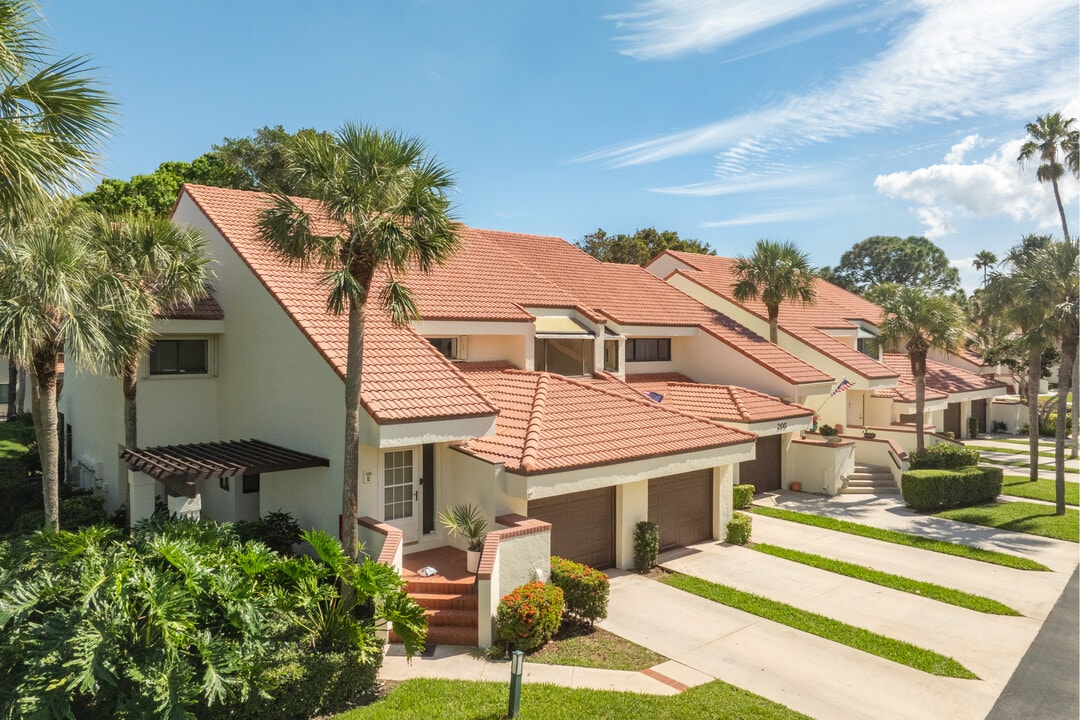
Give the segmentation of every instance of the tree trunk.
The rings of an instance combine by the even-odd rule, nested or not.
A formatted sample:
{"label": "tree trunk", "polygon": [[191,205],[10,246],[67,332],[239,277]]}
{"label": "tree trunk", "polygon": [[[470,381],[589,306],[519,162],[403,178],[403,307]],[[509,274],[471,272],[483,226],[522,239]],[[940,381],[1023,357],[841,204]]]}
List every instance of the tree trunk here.
{"label": "tree trunk", "polygon": [[778,345],[778,314],[779,308],[770,306],[768,308],[768,316],[770,337],[770,341],[774,344]]}
{"label": "tree trunk", "polygon": [[1061,341],[1061,355],[1058,374],[1057,415],[1055,426],[1055,479],[1056,515],[1065,515],[1065,451],[1067,396],[1071,383],[1077,347],[1077,337],[1075,329],[1066,332]]}
{"label": "tree trunk", "polygon": [[1067,225],[1066,216],[1063,206],[1057,178],[1055,177],[1051,179],[1051,180],[1060,217],[1066,242],[1071,242]]}
{"label": "tree trunk", "polygon": [[925,448],[924,427],[925,423],[924,419],[925,399],[925,372],[913,376],[914,380],[916,396],[917,450],[921,454]]}
{"label": "tree trunk", "polygon": [[59,475],[58,471],[59,453],[58,423],[56,401],[57,378],[56,367],[56,354],[51,357],[35,358],[33,378],[34,388],[34,412],[39,455],[42,467],[42,483],[45,519],[44,528],[55,532],[59,530]]}
{"label": "tree trunk", "polygon": [[341,542],[347,557],[355,559],[358,553],[358,530],[357,526],[358,510],[359,456],[361,392],[363,336],[365,317],[365,308],[363,304],[351,302],[349,307],[346,385],[345,445],[343,467],[342,506],[342,525]]}
{"label": "tree trunk", "polygon": [[1030,467],[1029,480],[1035,483],[1038,479],[1038,463],[1039,459],[1038,450],[1039,430],[1038,397],[1041,374],[1042,346],[1036,345],[1029,349],[1028,388],[1029,457]]}
{"label": "tree trunk", "polygon": [[133,362],[128,361],[123,371],[122,380],[122,387],[124,402],[124,419],[125,447],[132,449],[138,448],[137,423],[137,384],[138,356]]}
{"label": "tree trunk", "polygon": [[19,376],[17,385],[17,389],[15,397],[16,407],[16,412],[19,413],[23,412],[25,405],[25,398],[27,383],[27,373],[25,368],[19,368]]}
{"label": "tree trunk", "polygon": [[14,420],[17,414],[16,398],[18,383],[18,369],[13,359],[9,358],[8,369],[8,390],[7,413],[8,420]]}
{"label": "tree trunk", "polygon": [[1072,401],[1072,417],[1070,459],[1077,459],[1080,455],[1080,448],[1078,448],[1078,431],[1080,431],[1080,392],[1077,391],[1080,386],[1080,362],[1077,362],[1076,354],[1074,351],[1073,362],[1073,373],[1071,385]]}

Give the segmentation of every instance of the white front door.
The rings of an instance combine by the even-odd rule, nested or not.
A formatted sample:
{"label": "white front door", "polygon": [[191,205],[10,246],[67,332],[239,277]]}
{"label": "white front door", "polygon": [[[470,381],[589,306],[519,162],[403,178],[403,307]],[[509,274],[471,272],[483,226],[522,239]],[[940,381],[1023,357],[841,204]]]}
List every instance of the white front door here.
{"label": "white front door", "polygon": [[417,467],[418,455],[413,448],[383,452],[382,484],[383,488],[383,520],[388,523],[402,530],[404,542],[415,542],[418,537],[419,510],[422,506],[419,495],[420,489],[418,481],[419,472]]}

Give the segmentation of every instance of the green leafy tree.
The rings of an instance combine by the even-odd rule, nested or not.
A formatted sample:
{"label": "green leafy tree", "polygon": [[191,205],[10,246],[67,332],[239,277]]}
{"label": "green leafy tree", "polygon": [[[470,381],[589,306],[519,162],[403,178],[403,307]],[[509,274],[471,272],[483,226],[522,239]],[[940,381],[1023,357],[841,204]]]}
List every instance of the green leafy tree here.
{"label": "green leafy tree", "polygon": [[28,368],[32,389],[32,412],[42,466],[45,528],[59,529],[58,479],[59,445],[57,430],[57,369],[62,351],[70,362],[92,367],[102,360],[107,339],[105,316],[120,311],[126,299],[102,257],[88,242],[85,220],[67,206],[31,223],[23,222],[0,224],[0,345],[23,367]]}
{"label": "green leafy tree", "polygon": [[[341,540],[350,557],[355,557],[358,548],[357,513],[360,406],[365,319],[372,283],[378,272],[388,276],[377,302],[400,325],[420,316],[412,294],[398,276],[413,270],[425,272],[449,258],[458,246],[458,226],[451,217],[448,193],[454,185],[450,171],[429,156],[422,141],[362,125],[346,124],[333,136],[317,135],[301,136],[288,146],[286,157],[291,175],[310,188],[309,196],[317,202],[317,210],[299,206],[287,195],[275,194],[259,220],[260,235],[281,258],[300,266],[324,266],[323,282],[328,288],[327,310],[334,314],[349,313],[345,403],[346,407],[342,513],[345,519]],[[331,223],[321,222],[324,215]]]}
{"label": "green leafy tree", "polygon": [[113,215],[136,214],[149,214],[165,219],[171,212],[182,184],[191,183],[223,187],[236,187],[244,183],[244,176],[240,170],[225,163],[215,154],[207,153],[189,163],[172,161],[161,163],[153,173],[133,176],[130,180],[104,179],[95,190],[80,197],[81,202],[102,213]]}
{"label": "green leafy tree", "polygon": [[0,0],[0,35],[3,39],[0,52],[0,169],[0,211],[6,214],[26,212],[52,195],[65,193],[89,175],[101,143],[112,124],[113,102],[87,73],[86,59],[76,57],[54,59],[50,56],[47,38],[41,31],[42,17],[34,3],[27,0]]}
{"label": "green leafy tree", "polygon": [[310,128],[302,129],[293,134],[288,133],[281,125],[260,127],[253,137],[235,138],[225,138],[221,144],[213,146],[213,154],[225,165],[238,171],[237,183],[229,186],[241,189],[272,191],[297,196],[307,196],[308,188],[305,183],[289,172],[289,166],[286,156],[286,147],[297,138],[310,138],[316,135],[330,137],[328,133],[320,133]]}
{"label": "green leafy tree", "polygon": [[155,319],[173,307],[189,305],[206,294],[209,259],[201,233],[195,229],[180,227],[159,216],[126,214],[117,216],[97,213],[88,221],[90,240],[104,257],[110,272],[116,277],[128,300],[119,307],[123,312],[109,318],[106,363],[109,370],[123,380],[125,445],[130,448],[138,448],[137,425],[137,383],[140,358],[147,354],[154,339],[153,324]]}
{"label": "green leafy tree", "polygon": [[757,242],[750,257],[738,256],[734,267],[736,279],[733,285],[733,296],[738,302],[760,299],[767,309],[771,343],[778,344],[778,319],[780,305],[785,301],[795,301],[807,306],[816,302],[817,295],[815,287],[816,274],[810,265],[808,255],[791,242],[778,242],[762,239]]}
{"label": "green leafy tree", "polygon": [[984,250],[978,252],[972,262],[973,266],[977,271],[982,270],[984,274],[983,282],[983,286],[987,284],[988,277],[987,272],[997,264],[998,260],[997,256],[992,251]]}
{"label": "green leafy tree", "polygon": [[921,453],[925,450],[924,425],[926,358],[931,347],[952,353],[959,347],[965,325],[961,312],[948,297],[930,294],[922,287],[887,285],[878,287],[874,294],[874,301],[881,305],[884,312],[879,335],[880,342],[887,347],[902,347],[908,355],[916,391],[916,427],[917,450]]}
{"label": "green leafy tree", "polygon": [[715,251],[696,239],[680,238],[677,232],[668,230],[658,231],[652,227],[637,230],[633,235],[620,234],[609,235],[602,229],[588,234],[575,245],[597,259],[605,262],[644,265],[665,250],[670,250],[711,255],[715,255]]}
{"label": "green leafy tree", "polygon": [[947,294],[959,288],[959,274],[956,268],[951,266],[945,252],[923,236],[913,236],[902,238],[891,236],[872,236],[856,244],[842,255],[839,264],[834,268],[826,268],[822,274],[824,278],[853,292],[865,294],[873,287],[884,284],[892,284],[921,287],[931,294]]}
{"label": "green leafy tree", "polygon": [[[1022,145],[1017,160],[1022,165],[1037,155],[1041,163],[1035,172],[1039,183],[1051,182],[1065,238],[1068,242],[1070,238],[1058,180],[1066,173],[1066,167],[1075,176],[1080,176],[1080,160],[1077,149],[1080,144],[1080,131],[1074,128],[1075,118],[1063,118],[1060,111],[1037,117],[1034,122],[1026,124],[1026,130],[1031,138]],[[1063,157],[1065,163],[1060,162],[1058,157]]]}

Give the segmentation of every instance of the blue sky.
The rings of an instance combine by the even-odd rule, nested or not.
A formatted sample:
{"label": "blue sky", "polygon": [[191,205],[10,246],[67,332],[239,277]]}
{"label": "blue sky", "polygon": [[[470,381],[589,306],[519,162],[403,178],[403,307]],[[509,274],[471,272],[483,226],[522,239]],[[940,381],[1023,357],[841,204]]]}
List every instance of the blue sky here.
{"label": "blue sky", "polygon": [[[820,265],[835,264],[844,250],[868,236],[925,234],[947,251],[970,289],[978,280],[968,261],[980,249],[1003,252],[1029,231],[1062,234],[1051,191],[1015,162],[1026,122],[1054,109],[1080,117],[1080,8],[1074,0],[952,0],[867,1],[811,0],[474,2],[469,0],[322,1],[228,0],[182,2],[41,0],[58,53],[88,55],[120,104],[119,126],[100,168],[103,176],[127,178],[170,160],[192,160],[226,137],[245,137],[263,125],[333,129],[352,119],[421,136],[457,177],[456,215],[469,225],[578,239],[601,226],[610,233],[652,226],[704,241],[726,256],[749,252],[758,237],[795,241]],[[1080,189],[1072,179],[1064,184],[1071,233],[1080,232]]]}

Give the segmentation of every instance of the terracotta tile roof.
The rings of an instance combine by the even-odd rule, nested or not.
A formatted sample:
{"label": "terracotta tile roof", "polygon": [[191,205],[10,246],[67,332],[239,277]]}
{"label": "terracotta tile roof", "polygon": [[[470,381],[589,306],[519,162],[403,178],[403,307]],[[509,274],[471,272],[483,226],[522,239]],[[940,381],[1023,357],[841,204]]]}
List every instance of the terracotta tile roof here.
{"label": "terracotta tile roof", "polygon": [[[867,300],[818,278],[815,284],[818,300],[812,307],[793,302],[782,303],[779,316],[779,325],[786,332],[865,378],[872,379],[886,379],[896,377],[894,372],[840,339],[829,335],[825,330],[855,330],[858,326],[853,320],[876,326],[880,321],[882,313],[880,308]],[[736,302],[731,291],[735,280],[735,259],[673,251],[664,251],[669,255],[694,268],[675,272],[767,321],[767,309],[761,300]]]}
{"label": "terracotta tile roof", "polygon": [[559,471],[697,451],[754,441],[756,435],[662,406],[638,394],[608,390],[604,385],[546,373],[508,369],[508,363],[461,363],[460,367],[499,409],[495,435],[471,440],[460,450],[494,463],[503,463],[507,470],[520,474]]}
{"label": "terracotta tile roof", "polygon": [[[993,390],[1007,388],[1006,384],[960,368],[937,361],[928,359],[925,381],[927,399],[933,392],[935,397],[946,397],[951,394]],[[910,368],[910,361],[907,355],[896,353],[884,353],[883,362],[896,371],[900,376],[901,384],[906,387],[910,387],[910,400],[906,394],[901,400],[914,403],[914,380]],[[881,397],[875,391],[874,396]]]}
{"label": "terracotta tile roof", "polygon": [[688,413],[724,422],[753,423],[799,417],[809,417],[815,413],[810,408],[794,403],[787,403],[772,396],[739,386],[700,384],[676,373],[664,374],[642,374],[625,376],[627,385],[643,392],[651,391],[663,396],[662,404]]}
{"label": "terracotta tile roof", "polygon": [[212,295],[208,295],[190,304],[179,304],[163,309],[159,316],[164,319],[191,320],[221,320],[225,318],[223,310]]}
{"label": "terracotta tile roof", "polygon": [[[386,423],[493,415],[497,410],[453,366],[438,350],[412,329],[395,327],[386,313],[371,304],[366,315],[362,404],[379,423]],[[264,207],[265,194],[185,184],[182,191],[187,193],[340,377],[345,377],[347,346],[347,316],[334,316],[326,310],[327,291],[320,283],[321,268],[315,267],[301,268],[283,263],[258,236],[256,225],[259,211]],[[377,297],[378,285],[372,288],[372,297]]]}

